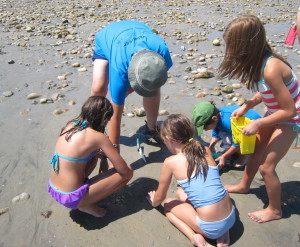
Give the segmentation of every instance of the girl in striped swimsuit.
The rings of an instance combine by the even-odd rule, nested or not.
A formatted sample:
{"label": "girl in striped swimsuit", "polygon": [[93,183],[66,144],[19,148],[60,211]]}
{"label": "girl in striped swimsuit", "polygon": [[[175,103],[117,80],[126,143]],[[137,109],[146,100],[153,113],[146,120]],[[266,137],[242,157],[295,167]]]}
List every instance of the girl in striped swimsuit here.
{"label": "girl in striped swimsuit", "polygon": [[225,186],[229,192],[242,193],[248,193],[252,181],[258,169],[259,170],[265,182],[267,192],[269,200],[269,205],[264,209],[249,213],[247,214],[252,220],[261,223],[282,218],[281,199],[281,185],[279,179],[275,170],[278,163],[286,154],[299,132],[300,120],[300,85],[290,65],[280,56],[273,52],[267,41],[264,27],[262,22],[255,16],[249,15],[245,15],[237,18],[230,23],[226,29],[224,34],[224,38],[226,45],[226,50],[224,58],[218,70],[221,78],[227,77],[230,79],[239,79],[248,86],[247,88],[258,92],[241,107],[235,111],[232,115],[238,117],[243,115],[250,109],[263,102],[267,109],[265,116],[252,122],[243,129],[243,134],[248,135],[257,134],[257,140],[255,153],[249,157],[241,182],[237,185]]}

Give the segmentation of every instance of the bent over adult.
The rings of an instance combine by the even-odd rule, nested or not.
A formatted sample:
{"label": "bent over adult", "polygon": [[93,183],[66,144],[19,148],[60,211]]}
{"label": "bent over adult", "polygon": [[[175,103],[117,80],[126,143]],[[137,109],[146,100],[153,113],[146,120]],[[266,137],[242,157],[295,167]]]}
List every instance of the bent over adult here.
{"label": "bent over adult", "polygon": [[167,72],[172,65],[171,57],[168,48],[163,40],[159,37],[145,24],[137,21],[123,20],[108,25],[95,34],[95,46],[93,58],[94,62],[93,77],[93,81],[91,91],[91,95],[100,95],[105,96],[109,90],[114,113],[110,121],[109,137],[115,147],[119,149],[120,137],[120,128],[125,99],[127,95],[134,91],[143,97],[143,103],[147,118],[147,123],[146,125],[148,134],[155,135],[156,124],[160,102],[160,87],[164,85],[167,79]]}

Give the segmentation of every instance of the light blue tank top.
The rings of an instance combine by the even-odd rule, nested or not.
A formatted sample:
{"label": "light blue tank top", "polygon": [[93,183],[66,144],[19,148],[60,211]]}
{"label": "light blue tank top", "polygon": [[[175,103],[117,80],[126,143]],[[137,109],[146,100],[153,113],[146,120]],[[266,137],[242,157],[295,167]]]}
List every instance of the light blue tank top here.
{"label": "light blue tank top", "polygon": [[202,207],[216,203],[222,200],[226,196],[227,192],[224,188],[220,179],[218,166],[208,166],[208,171],[206,180],[204,182],[204,178],[202,174],[195,175],[190,179],[181,180],[177,180],[178,184],[180,185],[187,195],[190,202],[193,204],[194,208]]}

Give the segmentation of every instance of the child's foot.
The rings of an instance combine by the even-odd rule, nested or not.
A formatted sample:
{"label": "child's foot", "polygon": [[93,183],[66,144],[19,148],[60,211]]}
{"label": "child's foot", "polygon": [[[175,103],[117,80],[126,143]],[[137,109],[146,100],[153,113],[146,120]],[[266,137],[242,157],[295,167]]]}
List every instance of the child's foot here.
{"label": "child's foot", "polygon": [[247,163],[249,155],[241,155],[233,164],[235,168],[240,168],[244,167]]}
{"label": "child's foot", "polygon": [[228,230],[225,234],[217,239],[217,247],[228,247],[230,242],[230,239],[229,232]]}
{"label": "child's foot", "polygon": [[194,246],[201,247],[213,247],[213,245],[211,245],[207,242],[206,241],[202,235],[200,234],[196,234],[192,237],[194,238],[194,243],[193,241]]}
{"label": "child's foot", "polygon": [[263,223],[274,220],[278,220],[282,218],[282,212],[280,211],[274,211],[267,208],[265,209],[259,210],[254,212],[248,213],[248,216],[254,221],[258,223]]}
{"label": "child's foot", "polygon": [[249,188],[244,188],[242,185],[238,184],[236,185],[225,185],[224,188],[230,193],[236,193],[247,194],[249,192]]}
{"label": "child's foot", "polygon": [[85,207],[78,208],[78,210],[86,213],[98,218],[101,218],[105,216],[106,214],[106,210],[105,208],[101,208],[94,204],[90,205],[89,205]]}

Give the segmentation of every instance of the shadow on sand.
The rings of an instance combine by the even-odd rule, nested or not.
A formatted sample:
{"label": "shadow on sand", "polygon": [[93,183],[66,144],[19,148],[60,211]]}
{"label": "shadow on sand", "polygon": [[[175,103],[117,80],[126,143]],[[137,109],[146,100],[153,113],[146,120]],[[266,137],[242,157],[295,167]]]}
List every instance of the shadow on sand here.
{"label": "shadow on sand", "polygon": [[143,209],[149,210],[153,209],[152,208],[147,201],[146,196],[149,191],[157,189],[158,183],[156,180],[149,178],[141,177],[117,192],[101,201],[97,204],[101,207],[107,207],[107,213],[105,217],[100,219],[92,216],[88,214],[82,212],[78,210],[70,210],[70,216],[74,221],[87,230],[91,230],[100,229],[106,226],[110,223],[114,221],[127,216],[135,213]]}
{"label": "shadow on sand", "polygon": [[[282,219],[283,218],[289,218],[292,214],[296,214],[300,215],[300,181],[287,181],[289,182],[285,182],[281,183],[282,189],[281,202],[283,213]],[[264,203],[264,208],[268,207],[268,203],[269,203],[265,185],[262,185],[258,188],[256,188],[250,189],[249,193],[254,194]]]}

